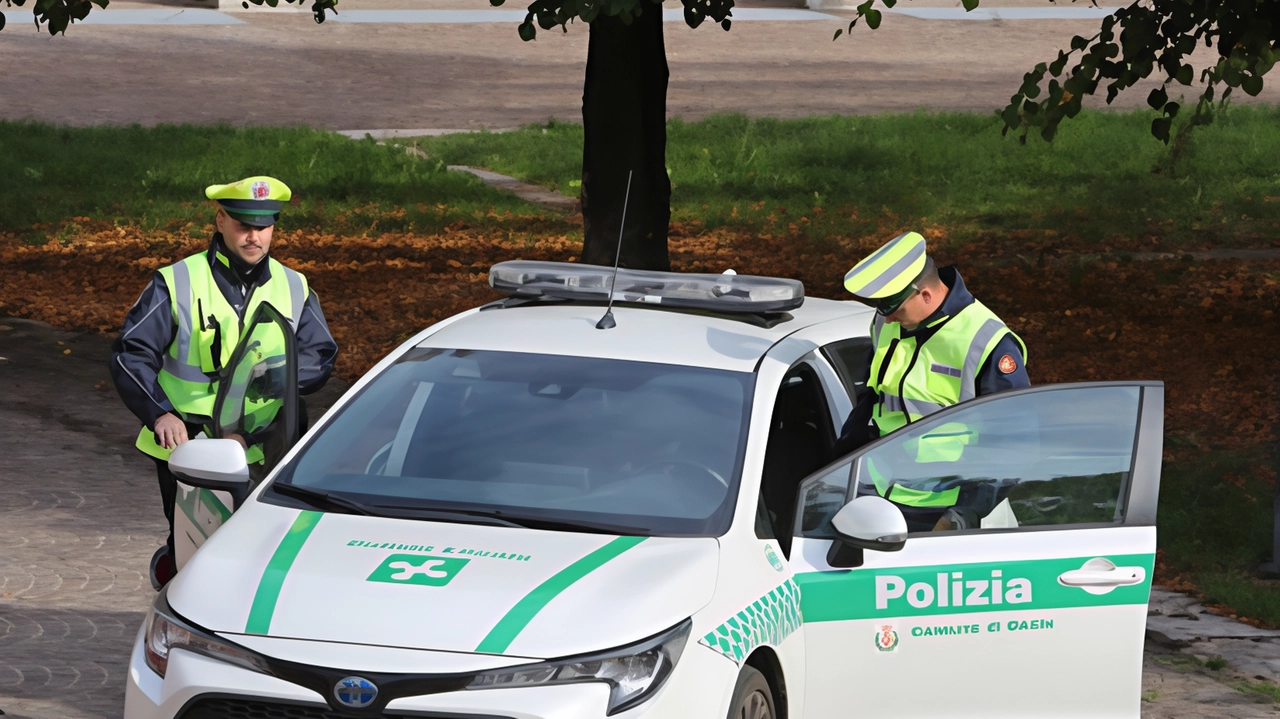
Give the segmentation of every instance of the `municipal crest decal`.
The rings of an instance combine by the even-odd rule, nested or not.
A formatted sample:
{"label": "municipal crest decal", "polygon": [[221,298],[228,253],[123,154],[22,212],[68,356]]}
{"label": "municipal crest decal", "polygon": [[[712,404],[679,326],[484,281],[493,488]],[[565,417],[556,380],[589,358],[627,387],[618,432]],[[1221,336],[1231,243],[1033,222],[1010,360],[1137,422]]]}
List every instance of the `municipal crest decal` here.
{"label": "municipal crest decal", "polygon": [[878,628],[875,639],[876,647],[879,652],[895,652],[899,642],[899,636],[893,625],[884,625]]}
{"label": "municipal crest decal", "polygon": [[260,180],[255,182],[251,185],[251,189],[250,193],[253,200],[262,200],[269,197],[271,190],[269,183],[265,181]]}

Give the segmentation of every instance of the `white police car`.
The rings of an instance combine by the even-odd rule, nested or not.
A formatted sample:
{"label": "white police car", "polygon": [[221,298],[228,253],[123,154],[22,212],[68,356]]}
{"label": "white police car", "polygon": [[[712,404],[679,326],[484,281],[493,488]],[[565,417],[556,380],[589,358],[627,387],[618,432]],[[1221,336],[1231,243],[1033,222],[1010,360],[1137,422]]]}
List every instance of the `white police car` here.
{"label": "white police car", "polygon": [[[986,397],[945,410],[840,458],[832,448],[868,366],[870,310],[857,303],[804,299],[798,282],[764,278],[631,272],[568,264],[517,262],[495,266],[490,280],[511,298],[437,323],[389,354],[321,419],[159,595],[132,654],[125,719],[408,717],[513,719],[611,717],[1138,717],[1144,626],[1155,547],[1155,516],[1161,456],[1163,388],[1151,382],[1045,386]],[[172,470],[205,490],[244,490],[249,484],[240,445],[225,439],[192,441],[173,454]],[[875,477],[923,491],[959,487],[957,505],[977,520],[972,528],[946,532],[928,507],[901,507],[877,496]],[[963,426],[968,444],[943,461],[921,461],[917,448]],[[613,286],[615,327],[600,320]]]}

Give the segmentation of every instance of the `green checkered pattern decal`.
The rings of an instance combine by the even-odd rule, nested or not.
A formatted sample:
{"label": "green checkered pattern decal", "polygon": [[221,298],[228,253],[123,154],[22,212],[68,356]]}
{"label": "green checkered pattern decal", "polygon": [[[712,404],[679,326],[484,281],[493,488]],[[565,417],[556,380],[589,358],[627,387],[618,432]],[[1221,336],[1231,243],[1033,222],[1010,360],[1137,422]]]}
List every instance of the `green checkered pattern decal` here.
{"label": "green checkered pattern decal", "polygon": [[755,647],[763,645],[777,646],[803,623],[800,608],[800,589],[791,579],[757,600],[701,638],[699,642],[740,665]]}

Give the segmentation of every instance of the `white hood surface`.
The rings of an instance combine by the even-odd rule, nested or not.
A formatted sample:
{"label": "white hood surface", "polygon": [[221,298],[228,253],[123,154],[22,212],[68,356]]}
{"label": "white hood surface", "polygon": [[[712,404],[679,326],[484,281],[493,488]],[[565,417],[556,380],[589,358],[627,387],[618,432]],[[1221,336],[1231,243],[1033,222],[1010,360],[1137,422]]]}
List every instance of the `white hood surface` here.
{"label": "white hood surface", "polygon": [[303,511],[251,501],[214,535],[170,585],[168,602],[179,615],[206,629],[227,634],[243,634],[456,652],[474,652],[540,659],[604,650],[629,643],[668,629],[710,602],[716,581],[718,543],[714,539],[646,538],[394,519]]}

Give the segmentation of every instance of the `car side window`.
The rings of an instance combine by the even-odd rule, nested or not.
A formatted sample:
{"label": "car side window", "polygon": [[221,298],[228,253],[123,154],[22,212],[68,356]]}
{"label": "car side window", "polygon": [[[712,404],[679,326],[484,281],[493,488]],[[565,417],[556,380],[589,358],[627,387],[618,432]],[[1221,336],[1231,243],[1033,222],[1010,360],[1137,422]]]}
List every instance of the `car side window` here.
{"label": "car side window", "polygon": [[900,507],[912,533],[977,529],[1009,529],[1050,525],[1122,523],[1136,446],[1141,389],[1130,386],[1103,386],[1019,394],[984,402],[914,423],[847,461],[805,480],[800,487],[800,536],[831,539],[830,519],[846,501],[861,495],[882,495]]}
{"label": "car side window", "polygon": [[762,472],[760,505],[765,510],[757,515],[757,536],[776,538],[785,554],[789,552],[790,539],[793,535],[792,519],[795,515],[796,489],[800,481],[824,463],[830,455],[835,436],[825,395],[818,374],[811,365],[802,362],[791,369],[782,381],[772,415]]}
{"label": "car side window", "polygon": [[835,370],[850,398],[855,404],[859,395],[865,387],[868,379],[874,347],[870,337],[858,337],[835,342],[822,347],[821,352]]}

